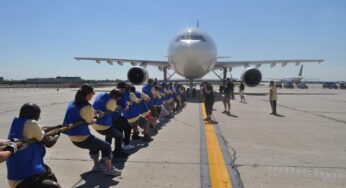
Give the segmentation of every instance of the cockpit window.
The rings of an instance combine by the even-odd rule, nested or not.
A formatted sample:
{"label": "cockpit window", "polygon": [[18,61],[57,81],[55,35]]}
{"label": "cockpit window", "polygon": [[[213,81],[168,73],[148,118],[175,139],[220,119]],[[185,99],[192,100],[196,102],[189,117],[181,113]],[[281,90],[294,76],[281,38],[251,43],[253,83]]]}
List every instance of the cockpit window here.
{"label": "cockpit window", "polygon": [[184,34],[177,37],[176,42],[183,40],[194,40],[201,41],[205,42],[206,41],[204,37],[199,34],[187,33],[188,34]]}

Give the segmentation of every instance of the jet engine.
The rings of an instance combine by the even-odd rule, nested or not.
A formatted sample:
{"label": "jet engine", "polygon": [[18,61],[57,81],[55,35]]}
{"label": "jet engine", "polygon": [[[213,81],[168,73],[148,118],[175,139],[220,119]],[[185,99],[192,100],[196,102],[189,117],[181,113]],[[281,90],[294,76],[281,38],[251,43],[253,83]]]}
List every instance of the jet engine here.
{"label": "jet engine", "polygon": [[245,85],[247,85],[249,87],[254,87],[258,85],[261,81],[262,79],[262,75],[260,71],[257,68],[251,67],[247,68],[247,70],[246,68],[241,77],[241,79]]}
{"label": "jet engine", "polygon": [[148,74],[147,70],[144,68],[139,66],[135,66],[135,67],[130,68],[127,74],[127,77],[130,82],[135,85],[139,85],[143,83],[147,80],[149,75]]}

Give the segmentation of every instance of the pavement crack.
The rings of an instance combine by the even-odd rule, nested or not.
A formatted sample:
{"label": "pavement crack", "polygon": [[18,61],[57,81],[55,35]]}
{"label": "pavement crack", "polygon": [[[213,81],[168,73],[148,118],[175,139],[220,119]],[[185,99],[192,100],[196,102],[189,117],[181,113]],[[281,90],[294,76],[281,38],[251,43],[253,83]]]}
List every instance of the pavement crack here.
{"label": "pavement crack", "polygon": [[[148,164],[162,164],[179,165],[199,165],[202,163],[192,162],[184,162],[166,161],[140,161],[122,160],[113,160],[113,163],[125,163],[123,162],[130,163]],[[82,159],[64,158],[46,158],[45,160],[63,161],[79,161],[88,162],[92,160],[88,159]]]}
{"label": "pavement crack", "polygon": [[[239,187],[242,188],[244,187],[243,184],[240,174],[239,170],[238,169],[236,165],[235,167],[235,162],[237,159],[237,155],[236,151],[229,143],[223,135],[218,124],[215,125],[215,126],[217,130],[215,133],[217,137],[221,138],[219,139],[226,148],[227,146],[228,151],[228,156],[229,154],[231,160],[228,165],[229,165],[235,174],[238,184]],[[229,148],[232,152],[230,154],[229,150]],[[216,119],[214,118],[216,117],[212,116],[213,119]],[[223,155],[227,155],[227,154],[224,153]]]}
{"label": "pavement crack", "polygon": [[[49,104],[41,105],[40,104],[41,108],[44,107],[55,106],[53,105],[67,104],[67,102],[65,101],[63,102],[54,102]],[[11,110],[7,110],[0,112],[1,116],[3,114],[14,112],[16,112],[20,110],[18,109],[9,109]]]}
{"label": "pavement crack", "polygon": [[264,164],[259,164],[256,163],[252,164],[238,164],[234,166],[239,167],[280,167],[297,168],[302,168],[319,169],[333,169],[346,170],[346,166],[344,167],[328,166],[316,166],[300,165],[280,165]]}
{"label": "pavement crack", "polygon": [[235,164],[235,163],[237,159],[237,153],[235,149],[231,146],[230,147],[229,143],[221,133],[220,134],[216,134],[221,138],[222,141],[228,149],[229,148],[232,152],[231,151],[232,155],[231,153],[232,157],[232,160],[231,158],[232,162],[228,165],[231,165],[231,167],[236,173],[239,184],[239,187],[243,187],[243,183],[241,178],[240,173],[236,165]]}
{"label": "pavement crack", "polygon": [[184,125],[190,128],[197,129],[199,132],[201,128],[199,127],[197,127],[193,125],[177,119],[175,118],[170,119],[173,120],[182,124],[183,125]]}
{"label": "pavement crack", "polygon": [[45,160],[52,160],[57,161],[61,160],[72,161],[91,161],[91,159],[80,159],[66,158],[45,158]]}

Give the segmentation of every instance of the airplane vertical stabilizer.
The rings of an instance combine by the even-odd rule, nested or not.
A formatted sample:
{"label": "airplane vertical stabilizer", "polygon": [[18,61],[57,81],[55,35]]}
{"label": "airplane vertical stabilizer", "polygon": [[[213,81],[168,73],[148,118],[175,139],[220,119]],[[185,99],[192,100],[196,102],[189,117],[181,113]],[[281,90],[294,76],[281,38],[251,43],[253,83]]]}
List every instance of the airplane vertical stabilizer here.
{"label": "airplane vertical stabilizer", "polygon": [[301,78],[303,71],[303,65],[302,63],[298,76],[300,76]]}

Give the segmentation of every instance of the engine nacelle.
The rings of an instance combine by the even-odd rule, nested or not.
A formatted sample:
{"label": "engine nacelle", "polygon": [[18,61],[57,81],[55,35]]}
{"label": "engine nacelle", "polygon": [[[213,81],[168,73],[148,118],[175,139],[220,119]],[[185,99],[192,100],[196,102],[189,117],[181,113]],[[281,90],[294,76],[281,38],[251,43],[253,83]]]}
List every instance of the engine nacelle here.
{"label": "engine nacelle", "polygon": [[241,77],[241,79],[245,85],[247,85],[249,87],[254,87],[258,85],[261,81],[262,79],[262,75],[260,71],[256,68],[250,67],[246,69],[245,70]]}
{"label": "engine nacelle", "polygon": [[135,66],[135,67],[130,68],[127,74],[127,77],[130,82],[135,85],[139,85],[143,83],[147,80],[149,75],[148,74],[147,70],[144,68],[139,66]]}

